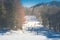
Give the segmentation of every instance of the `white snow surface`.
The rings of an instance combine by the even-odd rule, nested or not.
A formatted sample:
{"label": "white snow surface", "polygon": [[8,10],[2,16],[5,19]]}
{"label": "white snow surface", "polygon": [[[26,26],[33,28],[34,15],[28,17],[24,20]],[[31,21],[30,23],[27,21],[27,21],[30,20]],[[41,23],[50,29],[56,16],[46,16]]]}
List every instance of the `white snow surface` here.
{"label": "white snow surface", "polygon": [[54,38],[50,39],[45,36],[39,35],[34,35],[34,33],[32,33],[25,31],[23,34],[23,32],[19,30],[17,31],[12,31],[8,32],[3,35],[0,35],[0,40],[60,40],[59,38]]}
{"label": "white snow surface", "polygon": [[17,31],[11,31],[11,33],[9,32],[5,33],[5,35],[0,35],[0,40],[46,40],[48,39],[44,36],[42,36],[40,35],[41,36],[34,35],[30,33],[27,32],[23,33],[19,30]]}
{"label": "white snow surface", "polygon": [[[49,38],[43,35],[35,35],[35,32],[29,32],[25,30],[22,30],[22,31],[21,30],[13,31],[13,30],[9,31],[3,34],[3,33],[0,33],[0,40],[60,40],[60,38]],[[36,25],[34,25],[37,28],[37,26],[39,27],[43,27],[43,25],[39,25],[37,24],[37,26]],[[34,17],[33,19],[36,18],[35,16],[31,16],[29,20],[31,19],[32,17]],[[27,24],[25,25],[25,28],[26,28],[26,25],[27,25],[27,27],[29,27],[29,25]],[[35,24],[32,22],[28,24]],[[32,25],[31,27],[33,27]],[[30,21],[27,21],[30,22]],[[29,18],[29,17],[28,17]],[[35,21],[35,20],[34,20]],[[36,22],[35,22],[36,23]]]}

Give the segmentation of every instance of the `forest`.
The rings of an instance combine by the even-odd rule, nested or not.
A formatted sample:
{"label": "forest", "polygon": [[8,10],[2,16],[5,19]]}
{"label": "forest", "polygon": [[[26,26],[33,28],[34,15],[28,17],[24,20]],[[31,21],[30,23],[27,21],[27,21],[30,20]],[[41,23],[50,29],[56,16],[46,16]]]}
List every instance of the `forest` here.
{"label": "forest", "polygon": [[[3,28],[16,29],[21,29],[22,31],[22,24],[24,23],[25,19],[24,18],[25,14],[28,15],[34,15],[40,20],[38,21],[42,21],[42,25],[43,25],[47,28],[54,31],[60,32],[60,2],[54,1],[47,3],[41,3],[37,4],[34,6],[30,8],[23,8],[21,4],[20,5],[19,0],[0,0],[0,29]],[[25,9],[25,13],[24,11]]]}
{"label": "forest", "polygon": [[[23,18],[24,16],[24,10],[22,6],[21,6],[19,2],[21,0],[0,0],[0,29],[5,28],[16,30],[18,29],[22,29],[22,23],[24,22],[21,22],[25,20]],[[22,10],[23,10],[23,11],[22,12]]]}

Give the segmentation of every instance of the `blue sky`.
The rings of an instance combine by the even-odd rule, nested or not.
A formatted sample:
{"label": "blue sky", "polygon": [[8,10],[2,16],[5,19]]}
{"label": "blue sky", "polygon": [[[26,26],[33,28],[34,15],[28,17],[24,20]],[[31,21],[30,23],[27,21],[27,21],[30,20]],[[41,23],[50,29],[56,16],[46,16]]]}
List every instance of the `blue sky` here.
{"label": "blue sky", "polygon": [[[25,7],[30,7],[39,3],[44,2],[49,2],[53,0],[21,0],[22,5]],[[58,1],[59,1],[60,0],[58,0]]]}

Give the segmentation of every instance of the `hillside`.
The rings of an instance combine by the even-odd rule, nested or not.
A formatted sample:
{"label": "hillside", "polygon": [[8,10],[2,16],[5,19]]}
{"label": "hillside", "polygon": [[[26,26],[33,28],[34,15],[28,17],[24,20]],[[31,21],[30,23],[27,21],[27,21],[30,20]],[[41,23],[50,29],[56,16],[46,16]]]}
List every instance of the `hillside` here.
{"label": "hillside", "polygon": [[[53,29],[54,31],[60,31],[59,29],[60,27],[59,26],[60,26],[60,21],[59,21],[60,19],[59,18],[60,18],[60,14],[59,14],[60,13],[60,2],[56,1],[47,2],[47,3],[40,3],[35,5],[35,6],[31,7],[31,8],[27,9],[28,11],[26,11],[28,13],[28,15],[35,15],[40,21],[44,22],[42,24],[47,27],[48,29]],[[29,12],[28,11],[29,11]],[[57,30],[58,29],[58,30]]]}

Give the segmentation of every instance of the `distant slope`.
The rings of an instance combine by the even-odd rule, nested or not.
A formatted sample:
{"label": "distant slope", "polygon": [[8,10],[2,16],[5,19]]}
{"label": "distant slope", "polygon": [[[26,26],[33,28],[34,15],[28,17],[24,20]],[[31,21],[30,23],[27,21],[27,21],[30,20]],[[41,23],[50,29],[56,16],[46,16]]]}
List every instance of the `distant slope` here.
{"label": "distant slope", "polygon": [[60,1],[50,1],[52,2],[42,3],[36,4],[36,5],[32,7],[42,6],[41,5],[53,6],[60,7]]}
{"label": "distant slope", "polygon": [[[26,8],[25,11],[26,9],[26,14],[33,15],[39,15],[39,13],[43,12],[42,11],[46,12],[44,11],[50,10],[57,10],[58,9],[59,11],[60,7],[60,2],[58,1],[50,1],[52,2],[43,3],[35,4],[37,5],[30,7],[32,8]],[[41,11],[42,12],[40,12],[40,11]],[[54,12],[55,11],[53,11],[53,12]]]}

